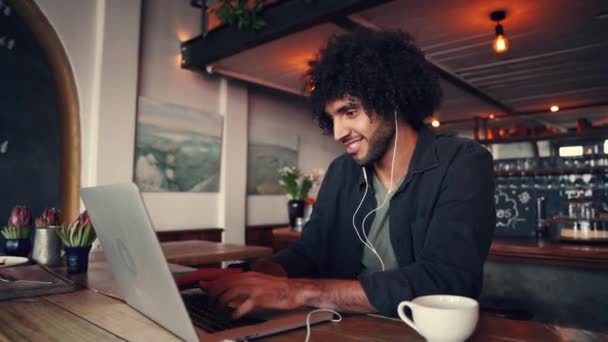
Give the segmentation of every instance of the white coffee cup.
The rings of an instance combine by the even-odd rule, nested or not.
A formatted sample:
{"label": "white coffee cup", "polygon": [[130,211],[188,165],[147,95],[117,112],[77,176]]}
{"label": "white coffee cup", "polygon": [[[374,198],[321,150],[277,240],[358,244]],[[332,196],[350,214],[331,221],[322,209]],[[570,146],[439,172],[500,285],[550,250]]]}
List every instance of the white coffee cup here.
{"label": "white coffee cup", "polygon": [[[479,312],[479,305],[477,301],[473,299],[465,297],[452,295],[430,295],[415,298],[411,301],[404,301],[400,303],[397,310],[400,318],[407,324],[415,330],[426,339],[433,342],[458,342],[466,340],[474,331],[478,320]],[[412,312],[412,321],[405,315],[403,310],[406,306],[410,308]]]}

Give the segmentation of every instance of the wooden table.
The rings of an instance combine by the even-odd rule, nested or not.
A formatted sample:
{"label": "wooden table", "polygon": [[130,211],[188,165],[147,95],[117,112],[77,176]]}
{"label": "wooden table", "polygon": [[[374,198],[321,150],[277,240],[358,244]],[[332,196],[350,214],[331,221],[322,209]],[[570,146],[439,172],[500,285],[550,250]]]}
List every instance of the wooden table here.
{"label": "wooden table", "polygon": [[291,243],[298,240],[300,238],[301,232],[290,228],[277,228],[272,230],[273,241],[272,242],[273,250],[276,252],[287,247]]}
{"label": "wooden table", "polygon": [[[184,240],[186,241],[164,242],[161,243],[161,247],[169,263],[172,264],[172,271],[179,271],[177,265],[189,266],[194,267],[198,266],[213,265],[223,261],[244,260],[250,260],[258,258],[264,258],[272,256],[272,249],[268,247],[239,245],[197,240]],[[82,286],[116,298],[123,298],[120,290],[116,285],[102,250],[98,250],[91,253],[90,258],[89,270],[87,273],[69,276],[73,280],[77,283]],[[55,270],[55,271],[66,276],[65,268]]]}
{"label": "wooden table", "polygon": [[[106,262],[101,259],[91,263],[87,274],[72,277],[97,290],[82,289],[72,293],[0,302],[0,341],[34,341],[49,340],[72,341],[177,341],[177,338],[121,301]],[[608,334],[533,322],[507,320],[482,314],[472,341],[608,341]],[[311,341],[395,341],[399,340],[424,341],[419,335],[405,324],[397,320],[360,315],[346,316],[341,323],[324,323],[312,327]],[[291,341],[303,341],[307,330],[303,328],[262,339],[270,342]],[[168,259],[174,259],[173,253],[180,255],[173,247],[165,250]]]}
{"label": "wooden table", "polygon": [[163,242],[161,245],[169,262],[182,265],[193,266],[218,263],[223,261],[242,260],[249,260],[261,258],[266,258],[272,256],[272,249],[267,247],[259,246],[242,245],[196,240],[190,241]]}
{"label": "wooden table", "polygon": [[[215,264],[225,261],[242,260],[249,260],[261,258],[266,258],[272,256],[272,249],[268,247],[231,244],[197,240],[185,240],[187,241],[162,242],[161,246],[165,255],[170,263],[188,266],[197,266]],[[90,258],[93,262],[97,261],[106,260],[102,250],[92,252]]]}
{"label": "wooden table", "polygon": [[[475,332],[469,341],[489,342],[494,341],[509,342],[538,341],[608,341],[608,334],[587,331],[527,321],[517,321],[489,316],[481,315]],[[336,323],[324,323],[312,327],[310,341],[425,341],[422,337],[400,320],[387,318],[373,317],[365,315],[358,315],[344,318],[342,322]],[[267,338],[266,341],[279,342],[304,341],[306,334],[306,329],[300,329]]]}
{"label": "wooden table", "polygon": [[160,340],[173,341],[177,340],[173,335],[146,318],[124,303],[115,299],[85,289],[73,293],[58,295],[0,302],[0,341],[118,341],[122,339],[131,341]]}
{"label": "wooden table", "polygon": [[[73,293],[19,300],[0,302],[0,341],[38,341],[47,340],[70,341],[178,341],[177,338],[121,301],[84,289]],[[580,330],[533,322],[515,321],[482,315],[471,341],[582,341],[608,341],[608,334]],[[424,341],[418,334],[402,322],[390,319],[358,315],[344,318],[340,323],[323,323],[312,327],[311,341]],[[261,339],[272,342],[303,341],[307,330],[303,328]]]}

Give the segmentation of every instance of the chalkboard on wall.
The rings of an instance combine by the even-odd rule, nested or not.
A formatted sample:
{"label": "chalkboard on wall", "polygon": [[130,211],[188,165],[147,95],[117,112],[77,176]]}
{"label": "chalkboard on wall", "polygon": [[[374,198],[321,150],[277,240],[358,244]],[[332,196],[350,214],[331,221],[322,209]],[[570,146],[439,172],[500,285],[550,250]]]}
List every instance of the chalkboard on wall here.
{"label": "chalkboard on wall", "polygon": [[58,104],[54,81],[46,55],[24,20],[6,0],[0,0],[0,227],[5,225],[12,207],[19,204],[31,206],[34,216],[38,216],[45,207],[60,207],[60,142]]}
{"label": "chalkboard on wall", "polygon": [[518,182],[513,181],[511,182],[499,182],[499,186],[495,193],[496,217],[496,223],[495,236],[530,237],[534,237],[537,223],[536,202],[537,195],[535,189],[531,187],[523,185]]}

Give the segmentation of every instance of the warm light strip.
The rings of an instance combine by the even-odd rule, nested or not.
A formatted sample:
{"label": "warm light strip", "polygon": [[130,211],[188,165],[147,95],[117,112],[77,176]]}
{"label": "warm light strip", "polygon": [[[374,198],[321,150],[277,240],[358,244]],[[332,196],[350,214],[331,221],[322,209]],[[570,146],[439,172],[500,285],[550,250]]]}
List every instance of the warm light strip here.
{"label": "warm light strip", "polygon": [[582,156],[583,154],[583,147],[579,145],[577,146],[563,146],[559,148],[559,156],[562,157],[567,157]]}

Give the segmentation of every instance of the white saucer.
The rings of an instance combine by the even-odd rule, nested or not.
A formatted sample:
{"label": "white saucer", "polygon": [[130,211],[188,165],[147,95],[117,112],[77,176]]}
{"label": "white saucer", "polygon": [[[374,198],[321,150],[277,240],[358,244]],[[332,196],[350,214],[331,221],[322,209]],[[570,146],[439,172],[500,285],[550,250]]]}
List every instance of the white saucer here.
{"label": "white saucer", "polygon": [[10,256],[0,256],[0,268],[2,268],[14,266],[27,263],[29,259],[24,257]]}

